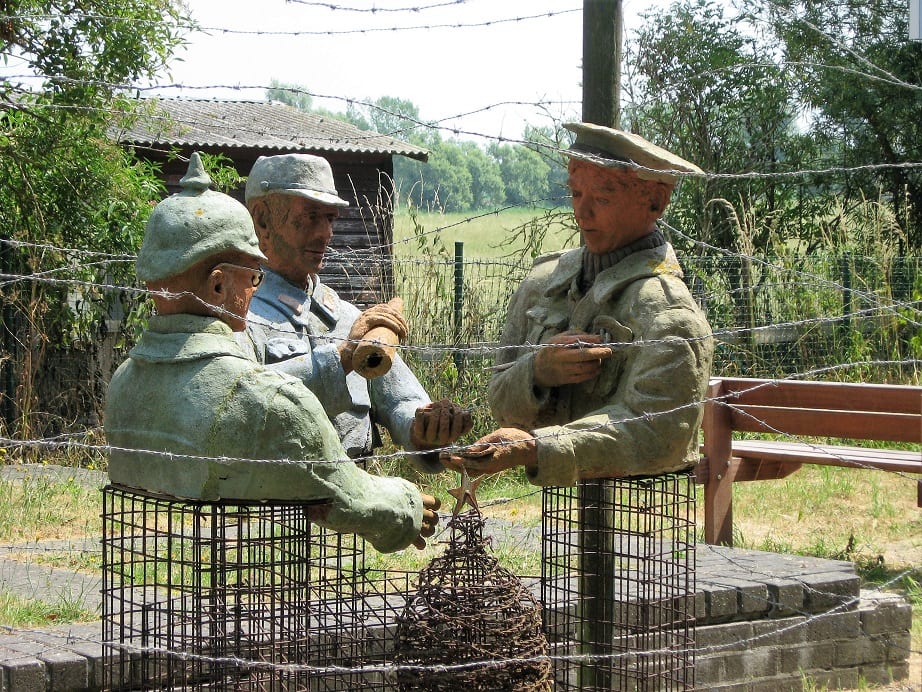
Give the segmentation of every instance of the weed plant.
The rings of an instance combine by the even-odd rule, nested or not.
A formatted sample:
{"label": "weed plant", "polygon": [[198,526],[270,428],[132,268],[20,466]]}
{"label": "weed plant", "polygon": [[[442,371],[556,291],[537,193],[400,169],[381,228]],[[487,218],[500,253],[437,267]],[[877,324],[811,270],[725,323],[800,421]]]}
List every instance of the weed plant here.
{"label": "weed plant", "polygon": [[81,600],[63,596],[54,602],[50,602],[34,599],[24,599],[15,595],[6,589],[0,588],[0,623],[6,626],[14,628],[32,627],[55,624],[94,621],[97,617],[96,613],[83,607]]}

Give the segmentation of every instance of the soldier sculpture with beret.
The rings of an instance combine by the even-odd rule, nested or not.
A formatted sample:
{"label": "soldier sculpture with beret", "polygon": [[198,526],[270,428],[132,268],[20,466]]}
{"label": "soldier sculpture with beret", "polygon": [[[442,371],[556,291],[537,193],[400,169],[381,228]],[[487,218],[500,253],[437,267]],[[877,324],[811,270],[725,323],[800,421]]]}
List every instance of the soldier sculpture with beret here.
{"label": "soldier sculpture with beret", "polygon": [[714,351],[710,328],[687,288],[675,252],[657,226],[680,176],[702,172],[696,166],[634,134],[592,124],[576,123],[564,125],[576,135],[575,142],[566,152],[573,209],[583,242],[582,247],[539,257],[509,304],[499,353],[489,387],[489,405],[501,426],[463,452],[446,458],[446,463],[474,474],[490,473],[521,465],[532,484],[568,486],[580,479],[650,475],[690,468],[698,458],[697,433]]}

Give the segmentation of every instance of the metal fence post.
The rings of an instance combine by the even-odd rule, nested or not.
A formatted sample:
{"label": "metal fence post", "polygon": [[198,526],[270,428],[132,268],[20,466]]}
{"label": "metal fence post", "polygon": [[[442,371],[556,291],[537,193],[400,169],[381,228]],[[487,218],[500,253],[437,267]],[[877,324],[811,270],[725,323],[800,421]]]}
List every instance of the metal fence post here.
{"label": "metal fence post", "polygon": [[453,311],[454,349],[453,358],[456,369],[460,376],[463,367],[464,357],[461,351],[463,319],[464,287],[463,277],[464,269],[464,243],[456,240],[455,244],[454,267],[454,290]]}

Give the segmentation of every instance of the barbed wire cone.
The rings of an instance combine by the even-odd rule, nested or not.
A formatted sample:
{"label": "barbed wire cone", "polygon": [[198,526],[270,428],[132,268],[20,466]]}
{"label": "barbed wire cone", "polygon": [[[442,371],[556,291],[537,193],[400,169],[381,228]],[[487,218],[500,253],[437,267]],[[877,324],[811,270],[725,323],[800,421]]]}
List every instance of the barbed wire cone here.
{"label": "barbed wire cone", "polygon": [[483,534],[483,520],[477,510],[455,515],[449,525],[451,536],[447,549],[420,572],[418,590],[409,599],[397,626],[395,652],[397,682],[400,690],[450,691],[459,690],[522,691],[550,691],[552,687],[552,668],[542,627],[541,605],[516,575],[500,565],[497,559],[488,553]]}

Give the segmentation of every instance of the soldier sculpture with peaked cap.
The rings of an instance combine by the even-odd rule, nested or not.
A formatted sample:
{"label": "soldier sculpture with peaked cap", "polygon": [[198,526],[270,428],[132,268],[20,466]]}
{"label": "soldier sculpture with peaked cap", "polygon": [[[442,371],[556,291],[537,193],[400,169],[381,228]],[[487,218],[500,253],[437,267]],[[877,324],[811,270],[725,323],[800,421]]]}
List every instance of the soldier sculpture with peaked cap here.
{"label": "soldier sculpture with peaked cap", "polygon": [[404,337],[408,327],[401,313],[385,303],[361,311],[321,281],[319,274],[333,234],[333,223],[349,203],[337,194],[330,164],[322,157],[305,154],[287,154],[258,158],[248,176],[245,201],[252,215],[260,245],[267,258],[263,263],[266,279],[255,295],[248,317],[247,332],[257,359],[271,368],[297,376],[318,396],[352,459],[367,456],[379,442],[376,426],[382,425],[396,444],[415,453],[410,458],[421,471],[436,472],[442,469],[437,453],[426,452],[452,443],[472,428],[471,413],[446,399],[434,403],[400,355],[396,355],[387,374],[368,380],[352,369],[352,353],[356,344],[371,328],[384,327]]}
{"label": "soldier sculpture with peaked cap", "polygon": [[532,483],[543,486],[568,486],[580,479],[658,474],[690,467],[698,458],[697,432],[714,351],[710,327],[684,284],[677,256],[657,226],[680,175],[702,172],[696,166],[634,134],[595,125],[576,123],[566,125],[577,137],[567,153],[572,205],[583,243],[580,248],[539,257],[510,302],[501,344],[496,369],[489,386],[489,405],[502,427],[480,439],[478,444],[446,460],[452,466],[464,465],[471,474],[490,473],[521,465]]}
{"label": "soldier sculpture with peaked cap", "polygon": [[316,397],[298,379],[261,367],[239,346],[233,335],[244,328],[248,305],[263,276],[258,264],[263,259],[247,208],[228,196],[208,189],[211,182],[197,154],[193,154],[180,192],[159,203],[150,216],[137,262],[137,274],[152,291],[157,311],[144,334],[112,378],[107,395],[105,429],[110,451],[109,476],[114,484],[190,500],[313,500],[312,518],[331,529],[360,535],[381,551],[394,551],[412,544],[423,547],[436,526],[438,501],[403,479],[370,475],[348,460],[337,435]]}

